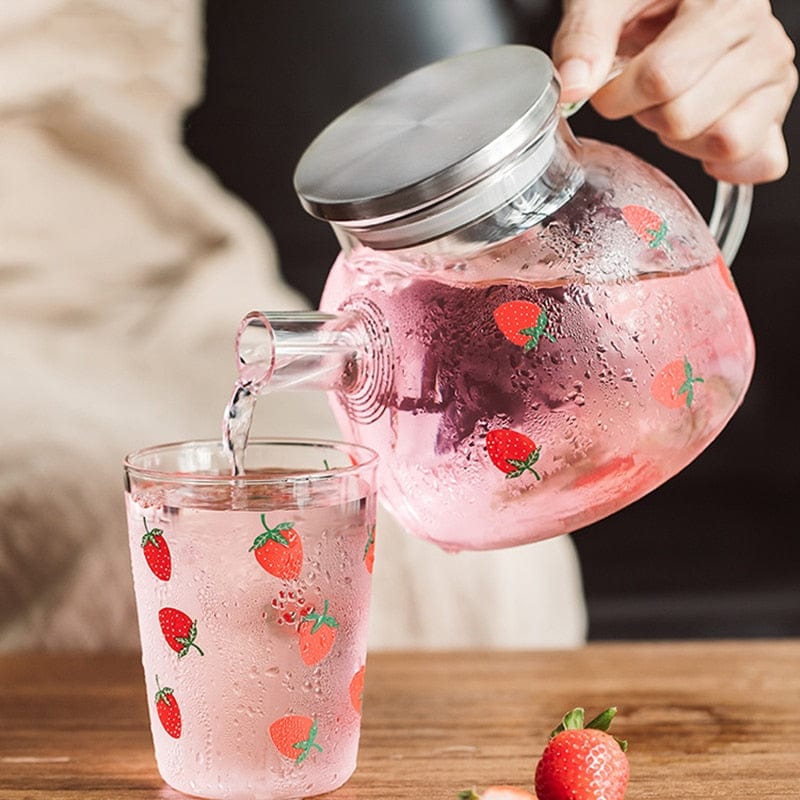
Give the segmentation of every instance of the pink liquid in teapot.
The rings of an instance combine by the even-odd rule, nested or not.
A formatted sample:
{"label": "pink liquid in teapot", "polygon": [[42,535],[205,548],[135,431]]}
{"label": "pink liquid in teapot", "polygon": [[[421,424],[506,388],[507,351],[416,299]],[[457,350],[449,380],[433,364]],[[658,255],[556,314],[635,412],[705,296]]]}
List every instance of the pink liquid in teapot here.
{"label": "pink liquid in teapot", "polygon": [[[612,205],[599,203],[587,217],[594,226],[592,253],[614,244],[613,264],[606,259],[597,269],[623,270],[635,262],[629,273],[593,281],[580,272],[549,278],[550,266],[541,262],[542,234],[527,234],[461,262],[420,256],[419,262],[359,247],[340,257],[333,269],[321,304],[322,309],[377,307],[392,337],[393,384],[382,413],[362,422],[341,400],[333,405],[344,434],[380,452],[382,497],[409,531],[451,550],[497,548],[538,540],[578,529],[628,505],[682,469],[711,442],[739,406],[749,383],[754,363],[754,344],[742,303],[712,238],[699,244],[680,232],[702,221],[693,209],[673,210],[674,227],[655,210],[617,197]],[[552,219],[551,247],[559,225],[570,227],[569,219]],[[691,253],[705,256],[687,267]]]}

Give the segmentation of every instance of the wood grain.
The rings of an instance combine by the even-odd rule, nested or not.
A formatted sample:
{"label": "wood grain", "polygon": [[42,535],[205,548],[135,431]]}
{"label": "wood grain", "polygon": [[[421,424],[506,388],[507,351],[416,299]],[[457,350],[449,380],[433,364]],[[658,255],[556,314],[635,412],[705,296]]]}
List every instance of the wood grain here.
{"label": "wood grain", "polygon": [[[368,663],[359,769],[345,787],[324,797],[334,800],[453,800],[459,788],[505,782],[531,787],[533,769],[548,733],[566,709],[582,704],[590,714],[614,703],[620,707],[615,732],[630,741],[631,781],[626,800],[800,798],[800,640],[696,643],[593,644],[577,651],[371,654]],[[0,657],[0,796],[1,800],[162,799],[183,797],[164,786],[157,773],[150,744],[143,679],[137,655],[34,655]]]}

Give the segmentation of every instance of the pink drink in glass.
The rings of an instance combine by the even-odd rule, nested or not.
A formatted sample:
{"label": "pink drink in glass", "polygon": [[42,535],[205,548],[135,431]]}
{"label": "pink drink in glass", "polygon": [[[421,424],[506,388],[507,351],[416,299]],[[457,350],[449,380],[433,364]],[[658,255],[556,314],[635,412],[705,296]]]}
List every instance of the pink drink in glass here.
{"label": "pink drink in glass", "polygon": [[[169,785],[188,794],[210,798],[298,798],[330,791],[344,783],[354,770],[359,737],[375,522],[374,462],[364,448],[316,443],[271,444],[255,441],[248,446],[247,457],[261,466],[234,479],[221,443],[193,443],[154,448],[129,457],[126,466],[129,489],[126,498],[134,578],[152,734],[159,771]],[[307,460],[285,469],[266,469],[269,463],[281,464],[284,452],[308,450]]]}

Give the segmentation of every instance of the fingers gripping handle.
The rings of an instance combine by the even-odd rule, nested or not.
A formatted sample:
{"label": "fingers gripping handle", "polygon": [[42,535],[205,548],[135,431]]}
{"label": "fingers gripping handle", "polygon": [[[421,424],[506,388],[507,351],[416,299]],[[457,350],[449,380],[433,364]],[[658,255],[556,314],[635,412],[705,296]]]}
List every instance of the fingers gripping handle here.
{"label": "fingers gripping handle", "polygon": [[[731,265],[738,251],[749,221],[753,195],[753,186],[749,184],[734,184],[718,181],[714,205],[709,223],[710,230],[715,239],[727,265]],[[617,56],[603,86],[621,74],[630,59]],[[587,100],[561,105],[562,117],[567,118],[573,115],[588,101]]]}

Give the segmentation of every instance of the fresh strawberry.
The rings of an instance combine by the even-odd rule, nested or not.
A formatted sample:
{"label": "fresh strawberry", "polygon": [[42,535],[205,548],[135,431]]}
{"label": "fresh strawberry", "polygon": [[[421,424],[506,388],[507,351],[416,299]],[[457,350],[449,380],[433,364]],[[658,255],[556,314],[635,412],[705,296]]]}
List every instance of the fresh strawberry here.
{"label": "fresh strawberry", "polygon": [[609,708],[584,726],[584,713],[582,708],[577,708],[564,716],[561,724],[554,730],[537,766],[535,774],[535,791],[539,800],[623,800],[629,777],[629,766],[626,754],[627,745],[606,732],[616,712],[616,708]]}
{"label": "fresh strawberry", "polygon": [[518,478],[527,471],[533,474],[537,480],[541,479],[537,471],[533,469],[533,465],[538,461],[541,449],[527,436],[519,432],[508,429],[496,429],[487,433],[486,444],[488,455],[495,466],[506,474],[506,478]]}
{"label": "fresh strawberry", "polygon": [[141,540],[141,544],[146,562],[155,576],[163,581],[168,581],[171,576],[171,554],[162,529],[158,528],[149,529],[145,518],[143,518],[145,533]]}
{"label": "fresh strawberry", "polygon": [[645,242],[653,249],[662,245],[670,249],[669,243],[667,239],[668,227],[665,221],[655,212],[647,208],[637,205],[629,205],[622,208],[622,215],[629,227]]}
{"label": "fresh strawberry", "polygon": [[156,681],[158,690],[155,696],[155,704],[159,719],[165,731],[172,737],[176,739],[180,738],[182,725],[181,714],[177,699],[174,696],[173,688],[167,687],[161,687],[156,674]]}
{"label": "fresh strawberry", "polygon": [[694,397],[694,383],[703,383],[703,378],[694,376],[692,366],[686,357],[669,363],[657,373],[651,385],[651,394],[659,402],[669,408],[691,407]]}
{"label": "fresh strawberry", "polygon": [[349,694],[352,705],[357,712],[361,714],[365,673],[365,666],[362,666],[354,675],[349,684]]}
{"label": "fresh strawberry", "polygon": [[315,741],[317,733],[317,721],[309,717],[293,715],[287,715],[276,720],[270,725],[269,732],[274,745],[281,754],[299,764],[305,760],[313,748],[320,752],[324,749]]}
{"label": "fresh strawberry", "polygon": [[368,535],[364,551],[364,560],[367,571],[371,574],[373,573],[374,563],[375,541],[375,525],[371,525],[369,529]]}
{"label": "fresh strawberry", "polygon": [[481,794],[476,793],[474,789],[464,790],[458,793],[459,800],[536,800],[535,796],[529,792],[518,787],[503,785],[488,786]]}
{"label": "fresh strawberry", "polygon": [[268,527],[264,514],[260,514],[264,531],[256,537],[249,551],[254,552],[257,561],[267,572],[279,578],[288,580],[297,578],[300,574],[303,558],[303,552],[302,541],[294,528],[292,522],[281,522],[273,528]]}
{"label": "fresh strawberry", "polygon": [[534,302],[520,300],[505,302],[494,309],[494,317],[496,324],[505,337],[513,343],[522,347],[527,352],[537,346],[543,334],[551,343],[555,341],[554,337],[547,331],[548,319],[545,309]]}
{"label": "fresh strawberry", "polygon": [[197,631],[196,621],[191,620],[189,616],[175,608],[165,607],[160,610],[158,615],[162,632],[169,646],[178,653],[179,657],[185,656],[193,646],[201,655],[205,654],[195,642]]}
{"label": "fresh strawberry", "polygon": [[320,662],[330,651],[334,643],[339,625],[338,621],[328,613],[329,602],[325,599],[322,613],[311,612],[303,617],[298,629],[300,640],[300,653],[303,660],[307,665],[314,665]]}

